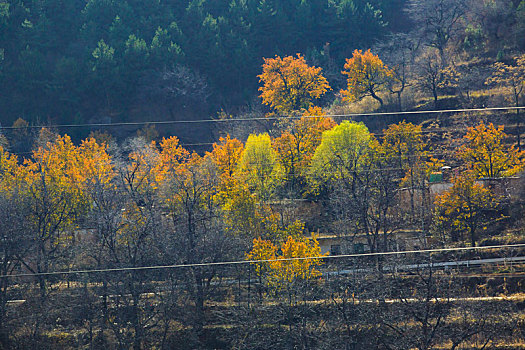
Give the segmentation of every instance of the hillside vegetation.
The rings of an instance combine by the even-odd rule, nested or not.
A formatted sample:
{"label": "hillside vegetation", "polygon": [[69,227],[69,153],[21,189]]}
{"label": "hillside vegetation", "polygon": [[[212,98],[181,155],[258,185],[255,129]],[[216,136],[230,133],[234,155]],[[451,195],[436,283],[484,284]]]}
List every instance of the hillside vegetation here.
{"label": "hillside vegetation", "polygon": [[103,0],[81,2],[0,0],[0,349],[421,349],[525,349],[524,287],[525,263],[525,151],[523,147],[523,99],[525,92],[525,2],[501,0],[356,0],[139,2]]}

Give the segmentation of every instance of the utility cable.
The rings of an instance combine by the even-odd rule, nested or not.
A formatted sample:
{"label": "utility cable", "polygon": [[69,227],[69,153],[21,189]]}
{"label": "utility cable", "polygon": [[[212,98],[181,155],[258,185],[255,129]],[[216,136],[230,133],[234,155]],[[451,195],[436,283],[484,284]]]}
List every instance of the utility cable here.
{"label": "utility cable", "polygon": [[513,248],[520,248],[525,247],[525,243],[520,244],[513,244],[477,247],[467,247],[445,248],[417,250],[386,252],[367,253],[357,254],[347,254],[327,256],[304,257],[252,260],[244,260],[217,262],[212,262],[168,265],[147,266],[99,269],[76,270],[64,271],[58,271],[34,273],[26,273],[7,275],[0,275],[0,278],[32,277],[45,276],[51,276],[77,274],[106,273],[119,272],[142,271],[170,269],[191,268],[199,267],[218,266],[239,265],[285,261],[299,261],[319,259],[327,260],[347,258],[400,255],[462,251],[474,251],[494,249]]}
{"label": "utility cable", "polygon": [[310,118],[341,118],[364,117],[375,117],[401,115],[433,114],[450,113],[459,113],[476,112],[495,111],[518,110],[525,109],[525,107],[508,106],[510,107],[498,107],[482,108],[460,109],[430,110],[418,111],[390,112],[351,113],[347,114],[337,114],[318,116],[313,116],[309,115],[303,116],[270,116],[250,118],[236,118],[214,119],[186,120],[152,121],[130,122],[102,123],[65,124],[47,125],[39,125],[13,126],[6,127],[0,126],[0,130],[32,129],[51,128],[76,128],[99,127],[133,126],[150,125],[188,124],[211,123],[224,123],[237,122],[260,121],[293,119]]}

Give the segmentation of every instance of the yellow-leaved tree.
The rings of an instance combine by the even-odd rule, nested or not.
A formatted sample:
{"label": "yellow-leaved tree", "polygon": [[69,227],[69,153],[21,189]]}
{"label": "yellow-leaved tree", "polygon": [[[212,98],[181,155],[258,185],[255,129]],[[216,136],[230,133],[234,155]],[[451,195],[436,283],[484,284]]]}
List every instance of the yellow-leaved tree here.
{"label": "yellow-leaved tree", "polygon": [[322,111],[312,108],[305,112],[305,116],[295,121],[290,131],[283,132],[280,137],[273,139],[273,147],[277,152],[285,173],[285,179],[292,192],[299,192],[301,187],[306,183],[306,173],[316,149],[321,142],[321,136],[324,131],[332,129],[336,124],[332,118],[322,117]]}
{"label": "yellow-leaved tree", "polygon": [[525,151],[518,151],[512,146],[505,145],[504,141],[507,136],[504,132],[504,127],[500,126],[496,128],[491,122],[488,126],[481,122],[478,126],[469,128],[467,133],[464,137],[465,144],[459,148],[457,155],[466,165],[468,169],[472,171],[475,177],[480,178],[493,178],[511,176],[521,171],[525,166]]}
{"label": "yellow-leaved tree", "polygon": [[268,232],[267,228],[268,224],[268,215],[272,216],[268,207],[258,201],[258,196],[250,190],[247,184],[238,173],[239,162],[244,151],[244,146],[242,142],[227,135],[227,138],[220,138],[220,144],[213,144],[213,151],[207,154],[213,161],[217,169],[218,183],[217,195],[215,199],[222,208],[224,215],[224,222],[228,231],[238,235],[252,237],[259,237],[263,236]]}
{"label": "yellow-leaved tree", "polygon": [[[269,146],[268,137],[263,137],[263,149],[253,150],[261,145],[254,142],[254,136],[246,146],[251,155],[246,154],[242,141],[228,137],[220,139],[221,144],[214,144],[212,152],[206,155],[215,163],[218,181],[215,199],[223,211],[223,217],[227,230],[237,235],[252,237],[270,237],[275,238],[284,236],[295,225],[282,222],[274,212],[271,207],[263,202],[266,196],[261,197],[261,190],[268,191],[268,196],[272,193],[274,186],[279,183],[280,173],[276,167],[280,166],[275,161],[275,152]],[[241,161],[244,165],[240,169]],[[266,168],[260,165],[267,164]]]}
{"label": "yellow-leaved tree", "polygon": [[341,124],[333,128],[322,133],[322,139],[313,156],[309,168],[308,179],[311,185],[315,189],[322,187],[332,187],[337,182],[341,182],[351,187],[359,183],[358,178],[364,168],[370,149],[370,144],[372,137],[364,124],[347,121],[343,121]]}
{"label": "yellow-leaved tree", "polygon": [[220,144],[214,143],[212,152],[207,153],[215,163],[217,168],[218,177],[219,177],[218,199],[222,205],[234,190],[235,191],[238,187],[240,185],[234,175],[237,169],[239,161],[244,150],[244,145],[239,139],[231,138],[228,134],[225,139],[222,136],[219,140]]}
{"label": "yellow-leaved tree", "polygon": [[[76,219],[88,209],[89,205],[85,199],[82,187],[78,185],[84,172],[79,149],[72,142],[70,136],[64,135],[40,147],[33,152],[32,160],[25,160],[26,173],[25,171],[26,191],[23,195],[29,202],[31,210],[26,215],[35,244],[35,251],[33,256],[35,269],[28,267],[39,273],[48,272],[71,240],[73,231],[76,227]],[[42,297],[47,297],[47,280],[43,277],[39,279]]]}
{"label": "yellow-leaved tree", "polygon": [[78,182],[85,192],[85,187],[99,186],[101,189],[111,185],[113,180],[116,176],[114,167],[111,156],[107,152],[107,145],[104,143],[98,143],[95,138],[89,138],[83,141],[78,148],[79,156],[79,165],[82,170],[78,175]]}
{"label": "yellow-leaved tree", "polygon": [[445,231],[449,231],[451,241],[470,240],[471,246],[475,246],[478,239],[479,231],[484,228],[491,216],[492,212],[497,206],[496,199],[490,190],[477,183],[472,175],[467,173],[454,179],[453,187],[435,199],[437,214],[437,224]]}
{"label": "yellow-leaved tree", "polygon": [[240,179],[245,182],[251,191],[257,194],[258,198],[264,201],[270,199],[274,194],[278,186],[281,185],[284,175],[283,168],[279,161],[278,153],[272,148],[270,136],[266,133],[257,135],[253,134],[249,136],[242,154],[240,158],[237,172]]}
{"label": "yellow-leaved tree", "polygon": [[263,71],[258,77],[263,85],[259,89],[264,104],[270,106],[279,112],[285,114],[302,109],[306,109],[310,107],[313,101],[321,96],[330,89],[329,83],[321,72],[322,68],[312,67],[307,64],[303,56],[297,53],[297,57],[289,56],[282,58],[278,56],[274,58],[264,58]]}
{"label": "yellow-leaved tree", "polygon": [[369,96],[378,101],[382,107],[384,103],[382,98],[378,94],[383,90],[387,88],[388,84],[393,78],[393,73],[382,61],[378,56],[373,54],[370,49],[363,53],[361,50],[354,50],[352,58],[347,58],[342,73],[347,76],[347,90],[341,90],[342,97],[348,101],[352,102],[363,98]]}
{"label": "yellow-leaved tree", "polygon": [[[192,263],[215,262],[231,259],[230,255],[234,248],[234,239],[225,232],[216,198],[220,179],[217,173],[218,167],[214,159],[209,155],[201,156],[196,153],[191,153],[181,147],[176,138],[162,140],[160,155],[160,167],[163,173],[163,178],[159,185],[163,208],[167,209],[166,217],[169,222],[168,231],[176,249],[173,258],[184,263]],[[188,294],[192,299],[194,307],[195,322],[194,326],[197,332],[201,332],[205,322],[205,307],[206,299],[209,295],[210,282],[219,272],[213,267],[200,266],[185,270],[184,275]]]}
{"label": "yellow-leaved tree", "polygon": [[[300,237],[296,237],[288,236],[287,240],[283,242],[280,247],[280,254],[271,263],[270,267],[272,271],[269,282],[273,287],[280,289],[292,289],[294,284],[299,281],[304,281],[312,279],[321,275],[320,271],[314,267],[321,265],[322,261],[321,257],[326,256],[321,254],[321,249],[315,236],[311,239]],[[282,260],[284,259],[293,259],[291,260]]]}
{"label": "yellow-leaved tree", "polygon": [[9,193],[11,193],[13,188],[20,182],[16,179],[20,177],[21,168],[18,165],[18,160],[16,156],[9,153],[4,147],[0,146],[0,193],[4,195],[10,196]]}
{"label": "yellow-leaved tree", "polygon": [[321,249],[315,236],[310,239],[297,234],[288,236],[278,247],[273,242],[259,238],[254,239],[252,250],[246,254],[246,259],[252,261],[257,275],[261,284],[265,280],[269,287],[276,291],[285,291],[288,295],[292,304],[298,282],[302,283],[320,276],[321,272],[316,267],[322,264],[322,258],[328,254],[321,254]]}
{"label": "yellow-leaved tree", "polygon": [[[442,165],[440,161],[431,157],[428,150],[428,145],[424,140],[421,126],[415,125],[404,121],[399,123],[390,125],[387,129],[383,131],[384,135],[381,147],[384,153],[385,158],[391,163],[391,167],[400,169],[403,176],[400,181],[400,185],[406,188],[410,196],[410,205],[411,209],[410,218],[413,222],[417,219],[423,219],[427,207],[431,204],[427,195],[428,178],[432,171],[437,171]],[[418,192],[421,199],[420,213],[416,213],[416,207],[414,199]]]}
{"label": "yellow-leaved tree", "polygon": [[[20,257],[25,257],[27,252],[30,248],[33,237],[30,233],[27,217],[27,211],[29,208],[28,202],[23,196],[26,186],[24,179],[25,168],[19,165],[17,157],[9,153],[0,144],[0,230],[1,234],[0,255],[0,274],[4,276],[11,275],[19,264]],[[6,324],[6,317],[11,310],[8,305],[10,299],[12,299],[12,286],[18,282],[11,278],[0,278],[0,339],[7,339],[10,329]]]}
{"label": "yellow-leaved tree", "polygon": [[263,279],[267,279],[270,271],[271,261],[275,260],[278,247],[274,245],[272,241],[268,240],[258,237],[253,240],[253,247],[251,251],[246,254],[245,259],[252,261],[258,261],[256,262],[250,263],[255,266],[255,274],[258,280],[257,290],[260,300],[262,300],[264,288],[263,283]]}

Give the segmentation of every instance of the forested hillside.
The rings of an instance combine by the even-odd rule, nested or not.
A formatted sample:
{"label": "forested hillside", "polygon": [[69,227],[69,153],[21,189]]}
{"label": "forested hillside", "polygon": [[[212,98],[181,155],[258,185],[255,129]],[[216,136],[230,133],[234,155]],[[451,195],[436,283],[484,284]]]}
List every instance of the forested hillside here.
{"label": "forested hillside", "polygon": [[369,46],[392,28],[396,28],[404,1],[358,0],[214,1],[122,1],[104,0],[76,1],[46,0],[33,1],[3,0],[0,4],[0,107],[2,125],[10,125],[19,117],[31,122],[70,123],[129,120],[131,115],[142,118],[165,119],[212,115],[221,108],[232,109],[250,101],[256,96],[257,78],[264,57],[302,53],[319,64],[328,65],[331,60],[339,64],[356,48]]}
{"label": "forested hillside", "polygon": [[[345,86],[341,72],[346,58],[351,58],[353,50],[373,48],[385,62],[401,74],[402,90],[418,81],[421,88],[431,95],[452,93],[434,71],[453,62],[459,70],[471,67],[466,62],[477,58],[488,64],[496,59],[506,60],[524,48],[525,4],[515,0],[474,1],[466,0],[413,1],[354,0],[260,1],[244,0],[222,1],[156,2],[96,0],[81,2],[47,0],[35,1],[1,0],[0,8],[0,122],[7,127],[20,118],[31,124],[51,124],[162,120],[212,119],[221,110],[234,114],[258,109],[257,86],[263,58],[302,54],[308,63],[322,68],[333,89],[319,103],[326,106],[338,101],[338,91]],[[178,134],[183,140],[212,139],[209,129],[178,130]],[[77,137],[86,137],[88,132],[80,130]],[[437,56],[427,48],[437,49]],[[392,91],[401,95],[399,87]],[[461,85],[470,85],[463,78]],[[119,137],[130,135],[123,131]]]}

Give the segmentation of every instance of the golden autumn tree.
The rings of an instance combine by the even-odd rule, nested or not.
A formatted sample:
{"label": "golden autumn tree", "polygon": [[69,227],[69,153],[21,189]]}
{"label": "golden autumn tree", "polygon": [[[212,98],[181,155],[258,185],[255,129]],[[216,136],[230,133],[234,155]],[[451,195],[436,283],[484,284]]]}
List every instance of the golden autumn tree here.
{"label": "golden autumn tree", "polygon": [[393,124],[383,131],[384,134],[383,141],[388,150],[396,160],[397,164],[401,167],[409,169],[411,168],[413,163],[420,162],[425,154],[425,147],[426,145],[423,140],[422,130],[421,126],[403,121],[397,124]]}
{"label": "golden autumn tree", "polygon": [[269,270],[270,266],[270,261],[275,260],[277,248],[271,241],[260,238],[254,238],[253,243],[253,247],[251,251],[245,254],[247,260],[257,261],[253,263],[256,267],[255,271],[257,276],[261,277],[265,275]]}
{"label": "golden autumn tree", "polygon": [[266,235],[267,219],[268,211],[266,206],[258,201],[257,195],[251,192],[246,185],[240,181],[235,181],[236,186],[232,187],[226,196],[222,195],[220,201],[225,214],[224,219],[227,229],[237,235],[252,237],[260,237]]}
{"label": "golden autumn tree", "polygon": [[[209,157],[202,157],[195,153],[191,153],[182,147],[177,137],[171,137],[162,141],[160,145],[159,160],[158,168],[155,171],[157,175],[160,188],[161,196],[171,213],[190,211],[184,215],[194,216],[203,208],[202,205],[211,205],[210,202],[215,195],[217,180],[215,165],[209,164]],[[189,222],[187,230],[191,231],[195,230],[194,223]]]}
{"label": "golden autumn tree", "polygon": [[219,178],[219,195],[222,199],[222,203],[224,201],[224,197],[228,197],[229,193],[235,190],[238,184],[234,176],[238,166],[239,161],[244,150],[244,145],[239,139],[231,138],[229,134],[225,138],[221,137],[218,144],[216,143],[213,144],[213,150],[207,154],[212,158],[216,165]]}
{"label": "golden autumn tree", "polygon": [[256,262],[250,263],[255,266],[255,274],[258,280],[257,290],[259,295],[259,299],[261,300],[263,295],[263,279],[267,279],[270,269],[271,261],[275,260],[278,247],[274,245],[272,241],[263,239],[259,237],[253,240],[253,246],[251,251],[245,254],[245,259],[252,261],[258,261]]}
{"label": "golden autumn tree", "polygon": [[314,100],[320,97],[330,89],[329,83],[321,72],[322,68],[312,67],[307,64],[303,56],[297,53],[297,57],[289,56],[282,58],[278,56],[274,58],[264,58],[263,71],[258,77],[260,81],[263,85],[259,89],[264,104],[270,106],[279,112],[284,114],[297,110],[309,108]]}
{"label": "golden autumn tree", "polygon": [[285,179],[291,190],[295,192],[306,182],[306,172],[315,151],[321,142],[321,136],[324,131],[332,129],[336,124],[332,118],[322,117],[322,111],[315,109],[309,109],[302,118],[294,121],[291,130],[285,131],[278,137],[273,140],[272,144],[278,155],[285,172]]}
{"label": "golden autumn tree", "polygon": [[107,153],[107,144],[97,142],[95,138],[89,138],[82,141],[78,149],[78,161],[80,169],[82,169],[78,176],[77,180],[80,186],[85,187],[101,186],[102,188],[111,184],[116,175],[111,156]]}
{"label": "golden autumn tree", "polygon": [[[0,145],[0,198],[1,204],[7,206],[2,211],[3,214],[13,214],[13,211],[17,211],[28,202],[22,203],[25,199],[24,196],[27,191],[27,168],[19,164],[18,157],[15,155],[10,153]],[[11,221],[7,220],[2,224],[6,225],[0,228],[0,232],[4,232],[4,238],[8,235],[8,231],[19,229],[15,226],[15,220]],[[27,222],[25,213],[18,212],[24,222]],[[0,269],[6,268],[6,265],[0,263]],[[4,250],[4,254],[3,258],[6,259],[8,254]],[[25,232],[16,232],[25,235]],[[13,234],[13,238],[17,237]],[[6,248],[5,244],[3,248]],[[0,262],[2,261],[0,257]]]}
{"label": "golden autumn tree", "polygon": [[[251,251],[246,254],[246,259],[254,261],[253,263],[256,267],[256,272],[261,281],[264,277],[268,285],[276,290],[285,290],[291,293],[297,283],[310,280],[321,275],[320,271],[315,267],[322,264],[322,258],[327,254],[321,254],[321,249],[315,236],[310,239],[297,235],[290,235],[277,246],[271,241],[258,238],[253,240],[253,247]],[[256,260],[265,260],[259,262]]]}
{"label": "golden autumn tree", "polygon": [[[30,232],[27,217],[27,213],[29,209],[29,203],[24,197],[24,193],[26,188],[25,177],[25,168],[19,165],[17,157],[9,153],[0,145],[0,230],[1,234],[0,253],[0,274],[5,276],[12,274],[19,265],[21,257],[25,257],[28,250],[30,250],[33,237]],[[10,311],[9,300],[12,299],[12,291],[13,285],[20,283],[10,278],[2,278],[0,281],[0,343],[7,344],[4,339],[7,339],[10,331],[6,321]]]}
{"label": "golden autumn tree", "polygon": [[264,204],[259,202],[258,194],[250,190],[250,186],[245,180],[246,173],[239,174],[239,163],[244,152],[244,146],[242,142],[227,135],[227,138],[220,138],[220,144],[213,144],[213,150],[208,155],[216,165],[219,180],[216,199],[224,212],[224,221],[228,230],[236,235],[252,237],[259,237],[268,235],[273,216],[270,209]]}
{"label": "golden autumn tree", "polygon": [[[35,272],[48,272],[72,238],[71,233],[75,229],[78,216],[86,211],[89,205],[85,200],[81,186],[77,185],[84,171],[80,159],[79,149],[72,142],[70,137],[66,135],[58,137],[55,141],[50,142],[34,151],[32,159],[25,161],[27,190],[24,196],[29,201],[31,210],[26,215],[35,244],[35,252],[32,258],[35,262]],[[45,278],[39,278],[42,297],[47,296],[47,282]]]}
{"label": "golden autumn tree", "polygon": [[[167,209],[166,216],[169,222],[170,239],[175,247],[174,258],[181,262],[188,263],[218,262],[233,259],[232,255],[236,248],[235,238],[226,228],[224,223],[221,209],[216,200],[219,187],[218,165],[211,155],[200,156],[196,152],[191,153],[181,147],[176,138],[162,140],[160,154],[160,167],[164,173],[159,189],[163,207]],[[210,296],[211,280],[219,274],[214,266],[200,266],[185,270],[184,275],[187,291],[193,302],[195,318],[194,326],[197,332],[201,332],[206,321],[205,315],[206,299]]]}
{"label": "golden autumn tree", "polygon": [[[48,230],[60,230],[72,224],[75,218],[86,204],[83,197],[82,188],[77,184],[85,178],[84,163],[78,147],[74,145],[69,135],[59,136],[54,142],[48,142],[46,146],[40,147],[33,152],[32,159],[24,162],[28,170],[26,179],[31,197],[35,202],[35,215],[41,220],[40,214],[45,215],[47,227],[39,225],[42,236],[53,236]],[[59,210],[54,212],[49,210]]]}
{"label": "golden autumn tree", "polygon": [[0,193],[9,192],[12,188],[16,186],[18,182],[17,179],[20,173],[20,169],[18,165],[18,160],[16,156],[9,153],[4,147],[0,146]]}
{"label": "golden autumn tree", "polygon": [[190,153],[184,148],[180,144],[180,140],[175,136],[167,138],[163,138],[160,144],[159,161],[158,166],[160,167],[155,170],[159,173],[162,174],[167,171],[172,171],[178,168],[190,157]]}
{"label": "golden autumn tree", "polygon": [[388,84],[393,77],[393,73],[382,61],[378,56],[373,54],[370,49],[363,53],[361,50],[354,50],[352,58],[347,58],[342,73],[347,76],[347,86],[346,90],[340,90],[344,100],[352,102],[363,98],[369,96],[378,101],[382,107],[384,103],[382,99],[378,94],[388,86]]}
{"label": "golden autumn tree", "polygon": [[500,126],[496,128],[491,122],[488,126],[482,123],[475,127],[468,128],[468,132],[464,137],[465,144],[459,148],[457,155],[473,173],[478,178],[493,178],[511,176],[522,170],[525,166],[525,151],[518,152],[514,147],[505,145],[504,141],[507,136],[504,132],[504,127]]}
{"label": "golden autumn tree", "polygon": [[[245,157],[244,161],[254,166],[240,169],[240,164],[244,151],[244,146],[241,141],[228,137],[220,139],[221,144],[214,144],[212,152],[206,154],[215,164],[218,180],[217,189],[215,199],[223,211],[223,217],[227,230],[236,235],[252,237],[279,237],[285,235],[293,225],[280,225],[278,217],[269,206],[261,202],[260,192],[254,177],[251,181],[247,181],[247,176],[252,172],[255,177],[255,173],[260,173],[264,181],[275,181],[271,171],[268,173],[269,179],[264,179],[265,171],[260,169],[256,159],[265,159],[269,157],[273,159],[272,154],[273,150],[268,147],[267,138],[263,138],[265,151],[255,152],[251,156],[243,155],[248,158],[255,157],[249,161]],[[258,147],[259,145],[250,141],[248,148]],[[274,163],[270,160],[268,164],[272,168],[279,165]],[[262,158],[256,158],[255,154],[262,155]]]}
{"label": "golden autumn tree", "polygon": [[223,219],[228,231],[238,236],[263,238],[277,240],[292,234],[297,234],[302,233],[303,227],[299,221],[291,222],[287,222],[281,218],[279,214],[273,210],[270,205],[260,200],[257,194],[251,192],[247,186],[242,181],[238,181],[233,189],[229,192],[227,197],[221,197],[221,205],[223,212]]}
{"label": "golden autumn tree", "polygon": [[[81,170],[78,174],[75,182],[81,192],[86,206],[89,211],[88,220],[93,220],[92,223],[96,237],[102,242],[109,243],[115,236],[109,234],[110,228],[117,226],[123,207],[119,201],[117,178],[117,171],[113,160],[107,151],[107,143],[98,143],[95,138],[90,138],[83,140],[78,148],[78,165]],[[102,266],[102,261],[107,258],[95,253],[98,267]]]}
{"label": "golden autumn tree", "polygon": [[297,149],[303,151],[304,156],[302,167],[307,165],[304,163],[309,163],[316,149],[321,142],[323,132],[331,129],[337,125],[333,119],[329,117],[324,117],[324,112],[317,107],[307,109],[302,118],[294,121],[293,133],[296,140]]}
{"label": "golden autumn tree", "polygon": [[301,175],[299,170],[302,156],[302,154],[298,146],[298,139],[290,132],[286,131],[272,141],[272,145],[279,156],[279,159],[283,167],[285,173],[284,178],[286,183],[290,188],[291,192],[297,189]]}
{"label": "golden autumn tree", "polygon": [[241,156],[244,149],[244,144],[239,140],[234,138],[232,139],[229,134],[225,138],[221,137],[219,140],[220,144],[214,143],[213,150],[211,154],[213,158],[216,162],[220,174],[228,177],[232,177],[236,169],[239,160]]}
{"label": "golden autumn tree", "polygon": [[[288,236],[287,240],[282,243],[280,247],[280,253],[270,265],[271,273],[269,283],[275,288],[280,289],[284,288],[289,289],[293,288],[294,283],[301,281],[306,281],[312,279],[321,275],[320,271],[314,267],[322,264],[322,257],[326,255],[321,255],[321,249],[317,240],[314,236],[312,239]],[[285,259],[293,259],[291,260],[283,260]]]}
{"label": "golden autumn tree", "polygon": [[475,246],[478,239],[479,232],[488,222],[491,211],[497,207],[496,199],[490,190],[475,182],[474,177],[467,173],[454,179],[452,188],[435,199],[437,211],[437,223],[450,232],[451,241],[470,240],[471,245]]}
{"label": "golden autumn tree", "polygon": [[[391,163],[391,167],[400,169],[402,176],[400,183],[401,186],[406,187],[410,196],[411,210],[411,218],[415,219],[416,215],[415,201],[414,200],[416,193],[420,194],[422,204],[429,204],[426,188],[427,184],[427,180],[431,172],[438,170],[441,165],[439,161],[431,157],[428,151],[428,146],[424,140],[421,126],[403,121],[399,123],[390,125],[386,130],[383,130],[384,135],[381,147],[384,153],[385,158]],[[420,209],[425,210],[423,205]]]}

